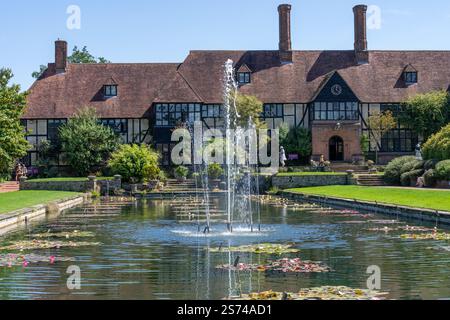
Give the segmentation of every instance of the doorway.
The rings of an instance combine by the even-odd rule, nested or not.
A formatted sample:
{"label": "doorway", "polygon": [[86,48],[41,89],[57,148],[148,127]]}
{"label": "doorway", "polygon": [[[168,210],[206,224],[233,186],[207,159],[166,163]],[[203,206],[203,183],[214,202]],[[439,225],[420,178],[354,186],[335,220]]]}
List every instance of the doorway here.
{"label": "doorway", "polygon": [[344,142],[342,138],[338,136],[335,136],[330,139],[329,144],[329,157],[330,161],[344,161]]}

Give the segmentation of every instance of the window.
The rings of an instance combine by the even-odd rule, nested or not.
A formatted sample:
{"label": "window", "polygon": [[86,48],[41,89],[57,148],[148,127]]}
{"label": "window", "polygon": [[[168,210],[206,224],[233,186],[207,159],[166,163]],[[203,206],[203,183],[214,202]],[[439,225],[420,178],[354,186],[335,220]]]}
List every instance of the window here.
{"label": "window", "polygon": [[238,72],[237,75],[238,83],[241,84],[246,84],[251,83],[251,73],[247,72]]}
{"label": "window", "polygon": [[359,120],[358,102],[315,102],[313,106],[314,110],[312,114],[313,114],[313,120],[339,120],[343,121],[348,120]]}
{"label": "window", "polygon": [[48,120],[47,125],[47,131],[48,141],[49,139],[52,143],[59,144],[60,139],[59,138],[59,128],[68,121],[64,120],[66,119],[62,119],[58,120]]}
{"label": "window", "polygon": [[404,75],[404,79],[406,84],[414,84],[418,82],[418,77],[417,72],[405,72]]}
{"label": "window", "polygon": [[201,121],[201,114],[202,112],[200,104],[156,104],[156,126],[161,127],[173,127],[182,122],[193,123],[196,121]]}
{"label": "window", "polygon": [[113,97],[117,96],[117,85],[105,85],[104,88],[104,96],[107,97]]}
{"label": "window", "polygon": [[264,107],[264,118],[282,118],[283,116],[283,104],[266,104]]}
{"label": "window", "polygon": [[128,121],[125,119],[102,119],[100,121],[102,125],[110,127],[115,133],[121,135],[123,134],[127,134],[128,130]]}

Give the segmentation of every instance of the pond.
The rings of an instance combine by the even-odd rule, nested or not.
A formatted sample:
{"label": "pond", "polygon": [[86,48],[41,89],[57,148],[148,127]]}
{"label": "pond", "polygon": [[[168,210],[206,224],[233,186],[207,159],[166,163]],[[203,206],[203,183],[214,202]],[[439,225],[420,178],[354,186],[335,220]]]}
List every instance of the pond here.
{"label": "pond", "polygon": [[[213,231],[209,234],[198,233],[196,218],[183,211],[183,201],[144,200],[122,204],[106,202],[77,208],[28,229],[0,239],[0,246],[4,247],[22,241],[36,240],[70,241],[77,230],[79,236],[78,241],[95,243],[89,246],[62,247],[58,249],[35,249],[30,251],[11,248],[0,253],[36,254],[44,257],[41,263],[26,263],[16,266],[0,265],[0,299],[220,299],[230,296],[270,290],[281,292],[297,292],[303,288],[327,286],[343,286],[365,289],[368,277],[367,268],[375,265],[381,269],[381,290],[388,293],[387,299],[431,299],[450,298],[450,252],[448,240],[414,240],[401,238],[401,234],[425,234],[418,230],[408,231],[407,225],[434,228],[434,225],[423,225],[409,221],[391,221],[392,217],[335,210],[267,201],[261,203],[261,230],[243,231],[237,227],[232,236],[221,226],[220,217],[223,201],[214,198],[213,205],[218,215],[212,215]],[[312,272],[298,273],[218,269],[217,266],[238,263],[263,266],[277,259],[298,257],[307,261],[321,262],[329,268],[329,272]],[[230,252],[229,247],[265,243],[289,244],[300,252],[273,253]],[[73,265],[79,266],[81,273],[81,289],[70,291],[67,286],[67,268]],[[48,238],[41,233],[68,233],[63,239]],[[70,258],[71,261],[58,261],[58,257]]]}

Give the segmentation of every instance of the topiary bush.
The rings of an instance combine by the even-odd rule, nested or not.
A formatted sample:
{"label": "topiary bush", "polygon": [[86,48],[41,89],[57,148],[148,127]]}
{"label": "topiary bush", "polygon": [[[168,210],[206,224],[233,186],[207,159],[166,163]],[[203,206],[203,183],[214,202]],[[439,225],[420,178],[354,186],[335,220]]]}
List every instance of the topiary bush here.
{"label": "topiary bush", "polygon": [[437,178],[434,169],[430,169],[426,171],[423,177],[424,177],[424,182],[426,187],[435,187],[437,182]]}
{"label": "topiary bush", "polygon": [[213,163],[209,165],[207,170],[209,179],[211,179],[215,180],[220,178],[224,173],[224,171],[220,164],[216,163]]}
{"label": "topiary bush", "polygon": [[187,167],[183,166],[178,166],[175,170],[175,174],[176,178],[186,178],[189,174],[189,169]]}
{"label": "topiary bush", "polygon": [[144,145],[141,146],[133,144],[135,145],[121,145],[117,151],[113,153],[107,165],[111,168],[112,173],[121,175],[125,182],[142,182],[145,180],[157,180],[161,171],[159,167],[159,154],[148,146]]}
{"label": "topiary bush", "polygon": [[418,179],[420,177],[424,174],[424,170],[422,169],[417,169],[407,172],[403,173],[401,176],[401,185],[404,186],[415,186]]}
{"label": "topiary bush", "polygon": [[424,145],[422,150],[424,159],[428,160],[431,159],[436,159],[441,161],[445,160],[450,159],[450,123],[448,125],[441,129],[441,131],[430,137]]}
{"label": "topiary bush", "polygon": [[440,161],[436,166],[435,172],[437,180],[449,180],[450,182],[450,160]]}
{"label": "topiary bush", "polygon": [[391,185],[400,185],[401,181],[402,169],[405,164],[417,161],[417,159],[413,156],[407,156],[403,157],[400,157],[393,160],[386,166],[384,177],[385,182]]}
{"label": "topiary bush", "polygon": [[436,165],[439,161],[440,160],[431,159],[433,160],[428,160],[424,162],[424,169],[426,170],[435,169]]}
{"label": "topiary bush", "polygon": [[419,161],[421,160],[414,159],[414,160],[407,162],[401,167],[400,172],[402,174],[410,172],[414,170],[416,170],[423,169],[424,165],[424,161]]}

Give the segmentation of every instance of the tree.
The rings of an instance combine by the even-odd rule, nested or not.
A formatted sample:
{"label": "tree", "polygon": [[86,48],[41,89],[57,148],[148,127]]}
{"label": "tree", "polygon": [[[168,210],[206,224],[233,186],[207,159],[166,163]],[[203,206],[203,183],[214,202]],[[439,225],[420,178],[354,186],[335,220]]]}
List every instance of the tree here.
{"label": "tree", "polygon": [[450,112],[449,95],[446,91],[442,90],[440,91],[435,91],[424,94],[418,94],[406,101],[403,105],[403,111],[400,117],[400,121],[403,123],[408,123],[423,139],[424,142],[432,135],[437,132],[450,121]]}
{"label": "tree", "polygon": [[283,124],[280,128],[280,143],[285,149],[288,154],[291,153],[298,154],[302,158],[306,158],[311,156],[312,150],[312,136],[310,131],[306,129],[301,127],[297,127],[290,130],[288,124]]}
{"label": "tree", "polygon": [[101,125],[97,119],[95,109],[84,108],[64,125],[59,130],[62,147],[62,151],[65,155],[68,163],[75,170],[77,174],[81,176],[89,174],[93,174],[105,166],[108,159],[112,152],[116,150],[119,144],[119,137],[115,134],[111,128]]}
{"label": "tree", "polygon": [[[78,64],[85,63],[109,63],[111,62],[103,57],[99,57],[97,58],[91,54],[88,50],[86,46],[84,46],[81,50],[76,46],[75,46],[71,55],[67,58],[68,63]],[[41,65],[39,71],[36,71],[32,73],[32,77],[37,79],[40,78],[47,68],[47,66],[43,65]]]}
{"label": "tree", "polygon": [[160,173],[159,162],[160,157],[158,153],[146,145],[121,145],[118,150],[113,153],[108,163],[108,165],[114,174],[120,174],[125,182],[142,182],[147,179],[150,180],[154,180],[158,179]]}
{"label": "tree", "polygon": [[265,128],[265,124],[260,120],[261,115],[263,111],[263,103],[259,99],[254,96],[238,94],[236,100],[236,105],[237,111],[240,117],[237,121],[238,125],[245,128],[248,127],[249,120],[252,119],[255,124],[256,128],[259,129]]}
{"label": "tree", "polygon": [[425,160],[441,160],[439,161],[450,159],[450,124],[449,124],[443,128],[437,133],[431,136],[426,142],[423,146],[423,156]]}
{"label": "tree", "polygon": [[376,150],[375,148],[376,156],[376,163],[378,163],[378,154],[380,147],[382,137],[387,133],[397,127],[397,121],[394,117],[392,111],[387,111],[383,112],[373,112],[369,117],[368,121],[368,125],[370,129],[370,133],[374,139],[376,143]]}
{"label": "tree", "polygon": [[2,69],[0,71],[0,180],[9,178],[12,169],[16,160],[25,156],[30,148],[30,146],[25,137],[25,131],[20,122],[20,119],[26,107],[26,92],[20,92],[20,86],[14,84],[8,85],[13,76],[11,69]]}

